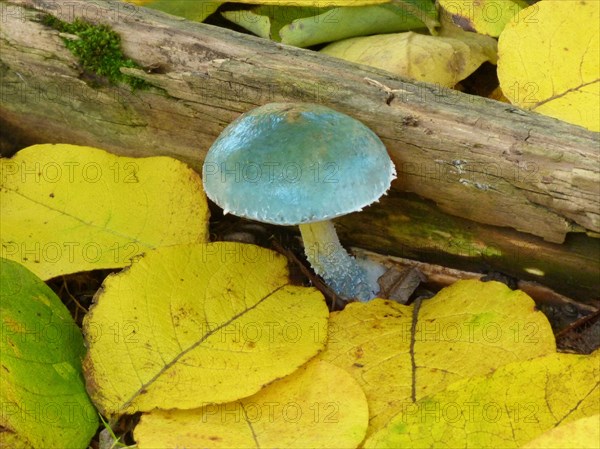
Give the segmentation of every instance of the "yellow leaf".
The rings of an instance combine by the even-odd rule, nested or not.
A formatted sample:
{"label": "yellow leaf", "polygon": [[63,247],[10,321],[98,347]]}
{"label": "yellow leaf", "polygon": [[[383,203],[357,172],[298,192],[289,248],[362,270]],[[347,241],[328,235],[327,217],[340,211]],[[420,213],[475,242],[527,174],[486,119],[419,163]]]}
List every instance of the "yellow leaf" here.
{"label": "yellow leaf", "polygon": [[460,31],[460,37],[457,31],[451,36],[431,36],[410,32],[352,38],[332,43],[321,50],[325,54],[358,63],[380,68],[396,74],[416,80],[452,87],[475,71],[482,63],[488,61],[495,63],[496,43],[493,38]]}
{"label": "yellow leaf", "polygon": [[523,10],[506,26],[499,39],[499,52],[498,73],[501,89],[511,102],[525,108],[575,124],[583,126],[593,131],[600,131],[600,35],[598,25],[600,21],[600,2],[593,0],[572,2],[545,0]]}
{"label": "yellow leaf", "polygon": [[500,1],[496,0],[438,0],[439,7],[443,10],[450,16],[454,23],[466,30],[473,31],[477,33],[496,37],[500,35],[506,24],[517,13],[528,6],[527,2],[520,0],[504,0]]}
{"label": "yellow leaf", "polygon": [[89,392],[97,405],[110,415],[161,408],[195,408],[205,403],[220,403],[232,401],[255,393],[268,383],[292,372],[324,348],[328,311],[322,295],[313,288],[296,287],[288,284],[287,260],[276,253],[256,246],[226,242],[165,247],[147,253],[128,270],[107,278],[84,322],[84,332],[89,350],[84,365]]}
{"label": "yellow leaf", "polygon": [[364,448],[397,448],[404,447],[419,448],[442,447],[503,448],[517,448],[539,435],[561,424],[598,413],[598,406],[600,399],[600,374],[599,369],[600,355],[598,351],[592,355],[552,354],[531,360],[512,363],[499,368],[493,374],[459,381],[440,392],[424,398],[413,404],[409,404],[380,431],[365,442]]}
{"label": "yellow leaf", "polygon": [[1,256],[19,262],[43,279],[86,270],[123,267],[130,264],[133,257],[151,248],[182,243],[206,241],[208,234],[208,208],[199,175],[183,163],[169,157],[131,158],[117,156],[95,148],[63,144],[33,145],[20,151],[12,159],[0,159],[0,186]]}
{"label": "yellow leaf", "polygon": [[207,405],[200,409],[186,410],[156,410],[144,415],[133,433],[139,449],[196,447],[211,448],[270,448],[274,447],[289,448],[355,448],[364,439],[368,421],[368,410],[366,398],[357,382],[345,371],[326,362],[313,360],[291,375],[273,383],[253,396],[234,402],[218,405]]}
{"label": "yellow leaf", "polygon": [[351,303],[342,312],[332,315],[327,349],[319,357],[349,371],[363,388],[369,401],[370,417],[369,435],[375,431],[404,406],[427,395],[443,390],[449,384],[463,378],[489,373],[508,362],[528,359],[554,352],[555,344],[551,328],[545,316],[536,310],[533,300],[521,291],[512,291],[502,283],[468,280],[458,282],[442,290],[433,298],[424,301],[420,307],[413,336],[413,307],[379,299],[366,303]]}
{"label": "yellow leaf", "polygon": [[541,448],[548,449],[597,449],[600,445],[600,415],[596,414],[570,422],[566,424],[562,424],[546,432],[523,446],[522,449],[537,449]]}

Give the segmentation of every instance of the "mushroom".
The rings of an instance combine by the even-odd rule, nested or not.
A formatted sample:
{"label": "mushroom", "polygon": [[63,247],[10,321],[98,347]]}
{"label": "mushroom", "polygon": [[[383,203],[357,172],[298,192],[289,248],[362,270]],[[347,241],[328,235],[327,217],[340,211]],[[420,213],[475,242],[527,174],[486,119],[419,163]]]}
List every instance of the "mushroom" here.
{"label": "mushroom", "polygon": [[299,225],[307,258],[315,272],[343,299],[370,300],[379,290],[376,279],[369,279],[368,270],[344,250],[340,243],[331,219],[356,211],[376,201],[388,190],[395,175],[395,169],[381,140],[368,128],[356,119],[324,106],[306,103],[269,103],[243,114],[226,127],[210,148],[203,164],[203,184],[207,196],[228,213],[262,222],[280,225]]}

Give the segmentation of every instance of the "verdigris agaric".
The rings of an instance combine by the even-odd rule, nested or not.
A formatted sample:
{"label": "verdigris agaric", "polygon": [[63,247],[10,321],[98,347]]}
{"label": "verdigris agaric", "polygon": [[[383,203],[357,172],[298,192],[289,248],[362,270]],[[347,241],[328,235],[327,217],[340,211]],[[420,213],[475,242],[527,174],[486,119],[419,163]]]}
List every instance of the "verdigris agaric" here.
{"label": "verdigris agaric", "polygon": [[245,113],[227,126],[208,151],[203,168],[203,183],[207,196],[228,213],[262,222],[280,225],[299,225],[307,257],[314,270],[341,298],[365,300],[372,299],[379,289],[376,279],[369,279],[366,269],[344,250],[340,243],[331,219],[356,211],[376,201],[388,190],[395,175],[395,169],[381,140],[367,127],[352,117],[320,105],[304,103],[270,103]]}

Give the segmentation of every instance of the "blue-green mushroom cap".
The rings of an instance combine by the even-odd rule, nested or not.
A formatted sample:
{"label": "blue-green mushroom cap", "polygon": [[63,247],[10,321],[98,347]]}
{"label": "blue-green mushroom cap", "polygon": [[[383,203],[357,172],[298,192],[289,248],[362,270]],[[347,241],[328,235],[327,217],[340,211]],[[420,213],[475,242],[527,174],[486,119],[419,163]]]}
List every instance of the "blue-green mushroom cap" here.
{"label": "blue-green mushroom cap", "polygon": [[229,213],[263,222],[281,225],[294,225],[327,220],[359,210],[376,201],[388,190],[395,175],[395,169],[383,144],[376,134],[356,119],[324,106],[306,103],[270,103],[247,112],[228,125],[209,149],[203,168],[203,185],[208,197]]}

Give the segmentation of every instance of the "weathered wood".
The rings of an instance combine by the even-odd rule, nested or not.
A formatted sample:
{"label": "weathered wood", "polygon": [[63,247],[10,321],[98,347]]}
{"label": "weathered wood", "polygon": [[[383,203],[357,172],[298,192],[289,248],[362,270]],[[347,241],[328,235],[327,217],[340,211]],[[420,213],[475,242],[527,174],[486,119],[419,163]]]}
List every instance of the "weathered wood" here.
{"label": "weathered wood", "polygon": [[579,234],[571,234],[564,244],[549,243],[538,237],[523,234],[513,230],[474,222],[442,213],[433,204],[425,202],[414,196],[392,192],[378,203],[357,214],[352,214],[341,218],[338,222],[338,230],[343,240],[352,242],[355,246],[369,249],[385,254],[419,261],[426,261],[465,270],[477,272],[502,272],[519,279],[540,283],[568,296],[598,306],[598,287],[600,279],[600,239],[595,239]]}
{"label": "weathered wood", "polygon": [[[120,2],[75,0],[62,1],[0,0],[0,85],[2,100],[0,115],[4,143],[65,142],[97,146],[125,155],[169,155],[185,161],[198,169],[208,148],[220,131],[239,114],[263,103],[275,101],[311,101],[331,106],[364,122],[381,137],[397,167],[398,178],[393,185],[393,192],[408,191],[435,202],[442,211],[471,221],[460,222],[474,230],[474,238],[493,246],[495,239],[513,240],[522,252],[532,251],[531,238],[536,242],[535,251],[555,248],[551,254],[560,256],[556,267],[564,266],[566,283],[560,291],[569,294],[569,289],[599,273],[584,249],[547,244],[524,233],[562,244],[568,232],[600,233],[600,175],[598,134],[550,118],[520,110],[509,105],[421,83],[412,83],[380,70],[345,62],[312,51],[294,48],[204,24],[194,23]],[[107,23],[121,36],[125,53],[149,70],[122,69],[150,83],[154,88],[132,92],[128,86],[91,86],[57,32],[39,23],[40,11],[50,13],[67,22],[79,17],[95,23]],[[381,236],[372,249],[394,254],[395,238],[383,232],[391,228],[367,217],[345,220],[351,231],[360,229],[359,225],[369,219],[370,234]],[[445,233],[437,218],[422,217],[421,237],[432,229]],[[399,221],[411,214],[391,207],[384,208],[387,221]],[[438,259],[449,251],[432,245],[430,253]],[[482,224],[495,225],[494,231],[481,234]],[[348,231],[348,242],[358,244],[363,241]],[[507,269],[504,261],[494,268]],[[566,264],[566,253],[575,262]],[[586,280],[585,295],[591,294]],[[584,273],[572,271],[581,266]]]}

